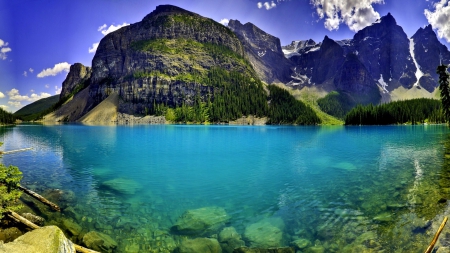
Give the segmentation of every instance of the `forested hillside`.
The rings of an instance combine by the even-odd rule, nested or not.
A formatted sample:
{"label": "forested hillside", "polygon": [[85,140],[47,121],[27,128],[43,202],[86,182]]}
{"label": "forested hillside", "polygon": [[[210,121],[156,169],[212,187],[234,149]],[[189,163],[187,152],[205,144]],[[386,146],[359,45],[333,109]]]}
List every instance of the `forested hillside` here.
{"label": "forested hillside", "polygon": [[377,106],[371,105],[364,106],[359,105],[354,108],[345,116],[345,125],[377,125],[400,124],[413,124],[434,123],[445,123],[445,119],[442,110],[442,106],[440,100],[421,98],[419,99],[415,99],[403,101],[399,101],[378,105]]}

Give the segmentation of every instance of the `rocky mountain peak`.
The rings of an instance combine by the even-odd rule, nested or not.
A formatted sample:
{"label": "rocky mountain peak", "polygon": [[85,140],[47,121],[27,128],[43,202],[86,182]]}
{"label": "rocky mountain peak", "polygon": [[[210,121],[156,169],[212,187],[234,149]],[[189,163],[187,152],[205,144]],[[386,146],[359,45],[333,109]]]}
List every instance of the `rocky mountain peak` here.
{"label": "rocky mountain peak", "polygon": [[198,15],[198,14],[191,12],[179,7],[171,5],[160,5],[156,7],[154,11],[144,17],[142,21],[148,20],[153,18],[155,16],[161,16],[173,14],[181,14],[194,15],[192,16]]}
{"label": "rocky mountain peak", "polygon": [[380,18],[381,22],[380,22],[381,24],[392,25],[397,25],[395,18],[392,16],[390,12],[387,15]]}
{"label": "rocky mountain peak", "polygon": [[80,63],[76,63],[72,65],[71,64],[70,70],[65,80],[63,81],[62,86],[62,90],[60,94],[60,99],[61,99],[72,93],[77,87],[78,86],[84,86],[86,81],[90,78],[92,71],[91,67],[87,67]]}

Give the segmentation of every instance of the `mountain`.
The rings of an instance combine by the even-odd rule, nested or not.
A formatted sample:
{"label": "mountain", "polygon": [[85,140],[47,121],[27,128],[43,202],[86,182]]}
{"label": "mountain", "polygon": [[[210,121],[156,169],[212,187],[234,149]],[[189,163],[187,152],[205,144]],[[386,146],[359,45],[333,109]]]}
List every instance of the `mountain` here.
{"label": "mountain", "polygon": [[[275,103],[274,98],[270,97],[259,76],[267,77],[269,81],[288,81],[290,73],[289,69],[292,65],[283,55],[279,39],[265,33],[251,24],[241,25],[237,22],[233,22],[236,33],[226,26],[207,18],[172,5],[161,5],[139,22],[122,28],[105,36],[100,42],[92,62],[92,69],[76,63],[72,66],[64,83],[59,103],[60,107],[45,117],[44,121],[74,121],[104,123],[115,122],[124,115],[136,115],[140,117],[148,115],[164,116],[171,121],[180,122],[227,122],[249,115],[263,118],[286,110],[272,108],[277,106],[284,107],[289,103]],[[318,122],[314,112],[309,107],[295,103],[299,110],[294,110],[290,118],[299,124]],[[267,57],[263,55],[255,56],[256,49],[265,50]],[[244,35],[251,38],[253,43],[241,42]],[[284,64],[280,69],[287,72],[279,72],[276,68],[279,60]],[[296,112],[305,111],[305,117],[297,119]],[[268,100],[273,102],[271,107]]]}
{"label": "mountain", "polygon": [[55,95],[50,97],[41,99],[37,101],[25,106],[19,110],[14,113],[14,116],[18,117],[24,120],[29,120],[34,119],[35,116],[41,112],[44,111],[48,109],[58,102],[60,97],[59,95]]}
{"label": "mountain", "polygon": [[229,20],[228,27],[236,34],[243,45],[247,56],[249,60],[259,77],[265,82],[269,84],[275,82],[285,83],[293,79],[291,77],[292,72],[290,68],[294,66],[284,55],[279,38],[273,36],[263,31],[253,24],[251,23],[242,24],[237,20]]}

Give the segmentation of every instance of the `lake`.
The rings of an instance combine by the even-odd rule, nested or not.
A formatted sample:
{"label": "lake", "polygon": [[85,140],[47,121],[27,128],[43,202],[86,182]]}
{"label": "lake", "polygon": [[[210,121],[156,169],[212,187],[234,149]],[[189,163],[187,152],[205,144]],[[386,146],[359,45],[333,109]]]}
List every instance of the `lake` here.
{"label": "lake", "polygon": [[[83,234],[94,230],[108,235],[119,244],[113,252],[171,252],[185,238],[209,237],[218,238],[224,249],[227,242],[217,236],[224,227],[233,227],[238,235],[234,243],[256,247],[289,246],[295,245],[298,249],[321,250],[328,252],[424,252],[443,218],[449,211],[447,202],[450,192],[450,132],[447,126],[436,125],[414,126],[328,127],[266,126],[212,126],[182,125],[88,126],[71,124],[50,126],[38,125],[22,125],[0,128],[1,150],[29,148],[33,150],[4,155],[2,159],[4,164],[18,166],[25,175],[21,184],[52,199],[64,209],[62,213],[51,213],[43,206],[31,204],[31,199],[23,198],[34,212],[46,218],[48,224],[56,224],[65,229],[75,242],[81,243]],[[180,216],[200,212],[198,210],[219,210],[226,213],[227,218],[202,231],[175,231],[173,226],[182,222]],[[445,247],[450,245],[450,231],[446,227],[437,245]],[[82,229],[69,229],[66,220],[78,224]]]}

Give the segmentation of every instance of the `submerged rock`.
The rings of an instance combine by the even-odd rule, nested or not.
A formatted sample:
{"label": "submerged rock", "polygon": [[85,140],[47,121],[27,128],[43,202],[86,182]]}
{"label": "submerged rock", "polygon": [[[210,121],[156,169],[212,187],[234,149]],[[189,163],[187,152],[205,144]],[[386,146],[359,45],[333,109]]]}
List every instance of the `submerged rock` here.
{"label": "submerged rock", "polygon": [[245,242],[241,239],[241,235],[238,234],[234,227],[225,227],[219,234],[218,239],[222,248],[223,252],[227,253],[231,253],[232,252],[237,248],[244,246],[245,246]]}
{"label": "submerged rock", "polygon": [[45,219],[39,216],[35,215],[31,213],[22,213],[21,216],[25,218],[35,224],[39,226],[43,226],[45,221]]}
{"label": "submerged rock", "polygon": [[55,226],[47,226],[34,230],[23,235],[18,238],[13,242],[5,244],[0,244],[0,253],[15,253],[34,252],[57,253],[76,253],[75,248],[73,243],[65,237],[63,232],[59,228]]}
{"label": "submerged rock", "polygon": [[284,228],[284,223],[281,218],[268,218],[252,224],[245,228],[244,237],[249,243],[251,247],[267,248],[274,247],[280,247],[282,239],[283,234],[281,229]]}
{"label": "submerged rock", "polygon": [[103,182],[101,185],[118,192],[124,194],[132,195],[142,188],[143,187],[136,182],[132,180],[124,178],[117,178],[115,179]]}
{"label": "submerged rock", "polygon": [[218,241],[216,239],[206,238],[197,238],[195,239],[182,241],[178,248],[174,250],[176,251],[174,252],[181,253],[195,253],[199,252],[206,253],[221,253],[222,251]]}
{"label": "submerged rock", "polygon": [[311,241],[310,241],[307,239],[301,238],[296,240],[292,242],[291,241],[291,245],[296,247],[298,249],[303,249],[309,247],[311,245]]}
{"label": "submerged rock", "polygon": [[217,207],[206,207],[192,210],[188,210],[182,214],[183,215],[179,218],[171,229],[174,232],[182,234],[205,234],[209,233],[213,231],[217,231],[224,223],[230,219],[230,217],[223,208]]}
{"label": "submerged rock", "polygon": [[241,247],[236,249],[232,252],[237,253],[295,253],[295,252],[294,248],[289,247],[275,248],[270,248],[266,249],[262,248],[255,248]]}
{"label": "submerged rock", "polygon": [[386,212],[376,216],[376,217],[372,218],[376,221],[381,222],[390,222],[394,219],[393,218],[392,214]]}
{"label": "submerged rock", "polygon": [[82,227],[76,223],[71,220],[67,219],[64,219],[63,221],[63,225],[67,230],[71,234],[75,236],[78,236],[82,230]]}
{"label": "submerged rock", "polygon": [[0,241],[2,241],[6,243],[11,242],[22,235],[24,234],[17,228],[15,227],[9,227],[11,228],[1,229],[0,230]]}
{"label": "submerged rock", "polygon": [[83,239],[83,243],[89,248],[97,251],[104,252],[112,252],[117,246],[117,242],[112,239],[111,237],[105,234],[99,232],[93,231],[90,232],[84,235]]}

